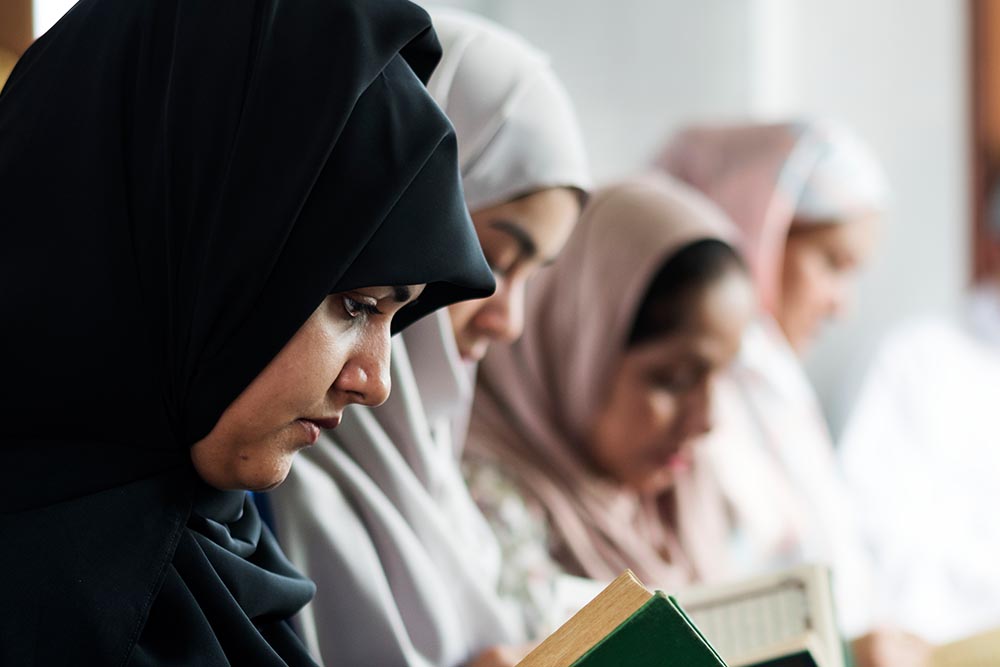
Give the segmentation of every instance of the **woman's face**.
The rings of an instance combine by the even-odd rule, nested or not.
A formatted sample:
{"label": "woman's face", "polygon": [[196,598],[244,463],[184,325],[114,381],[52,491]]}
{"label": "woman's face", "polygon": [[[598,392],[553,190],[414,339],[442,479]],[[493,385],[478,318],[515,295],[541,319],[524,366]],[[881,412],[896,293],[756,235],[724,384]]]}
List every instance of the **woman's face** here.
{"label": "woman's face", "polygon": [[215,488],[263,490],[276,486],[284,480],[295,452],[316,442],[321,429],[336,428],[346,405],[354,403],[373,406],[383,403],[389,394],[390,326],[393,315],[422,292],[424,285],[401,287],[370,287],[329,295],[268,365],[228,407],[209,434],[190,449],[196,472]]}
{"label": "woman's face", "polygon": [[566,242],[580,214],[580,203],[578,193],[562,187],[543,190],[510,202],[472,212],[471,216],[486,259],[493,270],[497,284],[496,293],[485,299],[463,302],[450,306],[449,312],[459,352],[466,361],[477,361],[483,358],[491,341],[512,342],[519,337],[523,329],[524,291],[527,279],[540,267],[554,260]]}
{"label": "woman's face", "polygon": [[741,271],[733,270],[691,297],[688,324],[676,332],[642,342],[628,349],[611,380],[606,401],[596,417],[589,446],[590,455],[596,466],[621,483],[640,492],[660,492],[672,486],[676,472],[688,465],[694,439],[710,430],[710,388],[716,374],[730,364],[738,352],[742,335],[755,312],[755,299],[749,279]]}
{"label": "woman's face", "polygon": [[854,218],[844,222],[793,224],[786,242],[781,284],[781,295],[774,314],[785,335],[794,349],[801,354],[816,336],[824,322],[843,313],[851,298],[856,269],[870,256],[876,236],[877,217],[873,215]]}

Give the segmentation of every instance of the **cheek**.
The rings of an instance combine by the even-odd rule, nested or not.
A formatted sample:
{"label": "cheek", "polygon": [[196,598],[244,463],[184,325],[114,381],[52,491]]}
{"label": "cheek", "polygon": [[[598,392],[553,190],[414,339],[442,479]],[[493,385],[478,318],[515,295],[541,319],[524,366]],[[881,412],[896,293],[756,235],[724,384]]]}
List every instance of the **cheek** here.
{"label": "cheek", "polygon": [[824,301],[829,283],[829,272],[823,265],[823,260],[814,253],[804,250],[790,256],[786,262],[783,278],[783,296],[782,307],[788,316],[800,317],[818,309],[819,304]]}
{"label": "cheek", "polygon": [[620,473],[631,472],[633,468],[648,465],[648,458],[652,450],[657,449],[666,444],[677,421],[679,406],[675,397],[667,392],[648,389],[643,391],[619,392],[603,413],[597,432],[596,446],[600,449],[600,458],[613,463],[613,468]]}
{"label": "cheek", "polygon": [[641,437],[641,440],[646,447],[662,446],[673,430],[677,422],[679,413],[679,400],[674,394],[660,390],[649,390],[642,396],[642,400],[638,401],[636,407],[636,412],[633,416],[637,437]]}
{"label": "cheek", "polygon": [[276,359],[277,365],[273,379],[273,386],[279,393],[272,399],[301,416],[301,411],[312,408],[322,401],[343,367],[351,351],[363,342],[359,334],[350,328],[340,327],[321,321],[309,327],[303,328]]}
{"label": "cheek", "polygon": [[454,334],[457,340],[461,340],[466,332],[469,328],[474,317],[482,306],[482,300],[474,300],[472,301],[465,301],[454,304],[448,307],[448,312]]}

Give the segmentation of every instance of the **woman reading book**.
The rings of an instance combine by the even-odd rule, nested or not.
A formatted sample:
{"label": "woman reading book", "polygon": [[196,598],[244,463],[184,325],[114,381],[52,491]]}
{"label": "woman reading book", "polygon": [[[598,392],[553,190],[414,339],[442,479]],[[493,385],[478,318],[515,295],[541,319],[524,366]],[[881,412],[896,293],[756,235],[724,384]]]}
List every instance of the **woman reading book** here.
{"label": "woman reading book", "polygon": [[732,245],[734,231],[719,210],[693,190],[662,176],[647,176],[609,187],[594,195],[564,253],[527,291],[525,335],[515,346],[492,349],[481,366],[465,460],[467,476],[473,492],[504,547],[503,591],[529,611],[533,634],[543,637],[627,567],[652,586],[672,590],[725,569],[715,556],[725,551],[725,530],[706,507],[720,500],[711,482],[690,465],[693,442],[711,428],[710,388],[716,376],[736,356],[744,329],[756,310],[749,277]]}
{"label": "woman reading book", "polygon": [[452,11],[436,11],[431,15],[444,47],[443,60],[427,87],[455,125],[466,202],[499,288],[493,297],[455,306],[408,329],[394,345],[392,367],[393,396],[380,408],[347,410],[341,427],[294,464],[287,483],[269,495],[279,540],[292,560],[317,582],[317,598],[297,619],[306,642],[323,661],[386,667],[455,667],[468,664],[525,641],[520,610],[500,599],[496,586],[500,555],[491,532],[469,495],[460,472],[458,453],[471,400],[474,365],[490,343],[507,343],[519,335],[523,321],[522,296],[526,280],[559,252],[577,220],[588,174],[580,135],[570,101],[543,54],[512,33],[473,15]]}
{"label": "woman reading book", "polygon": [[746,337],[740,359],[718,384],[718,426],[703,449],[727,496],[734,530],[740,536],[738,570],[746,575],[806,561],[824,563],[832,569],[835,602],[844,633],[855,640],[855,656],[859,665],[919,665],[925,646],[918,638],[879,627],[874,617],[870,563],[860,539],[850,498],[836,463],[831,438],[812,387],[800,360],[825,323],[843,312],[850,301],[854,274],[870,255],[879,222],[887,210],[888,188],[882,169],[869,148],[844,127],[826,121],[686,128],[671,141],[659,159],[659,167],[699,189],[724,209],[742,232],[740,248],[750,267],[763,312]]}
{"label": "woman reading book", "polygon": [[280,484],[294,455],[336,425],[348,403],[378,404],[386,398],[390,332],[458,299],[488,296],[494,286],[462,199],[453,129],[423,87],[441,52],[426,12],[402,0],[338,0],[191,2],[168,0],[83,0],[23,55],[0,96],[0,260],[4,390],[0,408],[0,454],[7,477],[0,492],[0,665],[117,665],[278,666],[315,664],[287,621],[313,594],[313,585],[288,563],[245,493]]}

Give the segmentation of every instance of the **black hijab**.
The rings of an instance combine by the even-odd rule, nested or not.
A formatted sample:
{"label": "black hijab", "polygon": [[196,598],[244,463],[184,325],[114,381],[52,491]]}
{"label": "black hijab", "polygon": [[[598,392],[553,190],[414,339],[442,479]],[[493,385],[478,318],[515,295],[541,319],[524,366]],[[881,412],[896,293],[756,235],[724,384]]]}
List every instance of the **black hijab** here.
{"label": "black hijab", "polygon": [[0,402],[0,665],[295,665],[312,663],[285,621],[312,597],[312,586],[287,563],[243,492],[219,492],[200,482],[190,462],[189,446],[208,433],[226,408],[275,355],[329,293],[363,286],[430,283],[421,298],[396,315],[397,328],[453,300],[488,295],[493,285],[461,198],[453,130],[422,87],[440,55],[426,12],[403,0],[82,0],[23,56],[0,97],[0,336],[4,356]]}

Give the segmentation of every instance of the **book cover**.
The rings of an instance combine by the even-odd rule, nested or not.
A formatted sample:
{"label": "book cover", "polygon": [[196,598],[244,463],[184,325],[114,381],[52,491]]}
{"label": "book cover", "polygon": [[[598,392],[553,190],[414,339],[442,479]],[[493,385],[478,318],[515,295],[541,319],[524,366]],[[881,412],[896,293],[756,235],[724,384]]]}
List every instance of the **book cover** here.
{"label": "book cover", "polygon": [[818,667],[811,652],[807,650],[803,650],[795,653],[775,658],[753,663],[746,667]]}
{"label": "book cover", "polygon": [[569,667],[595,645],[629,618],[652,598],[653,594],[640,583],[632,572],[627,570],[523,659],[517,667]]}
{"label": "book cover", "polygon": [[686,616],[675,600],[658,591],[630,617],[574,663],[574,667],[662,667],[666,665],[675,665],[687,667],[725,667],[725,663]]}

